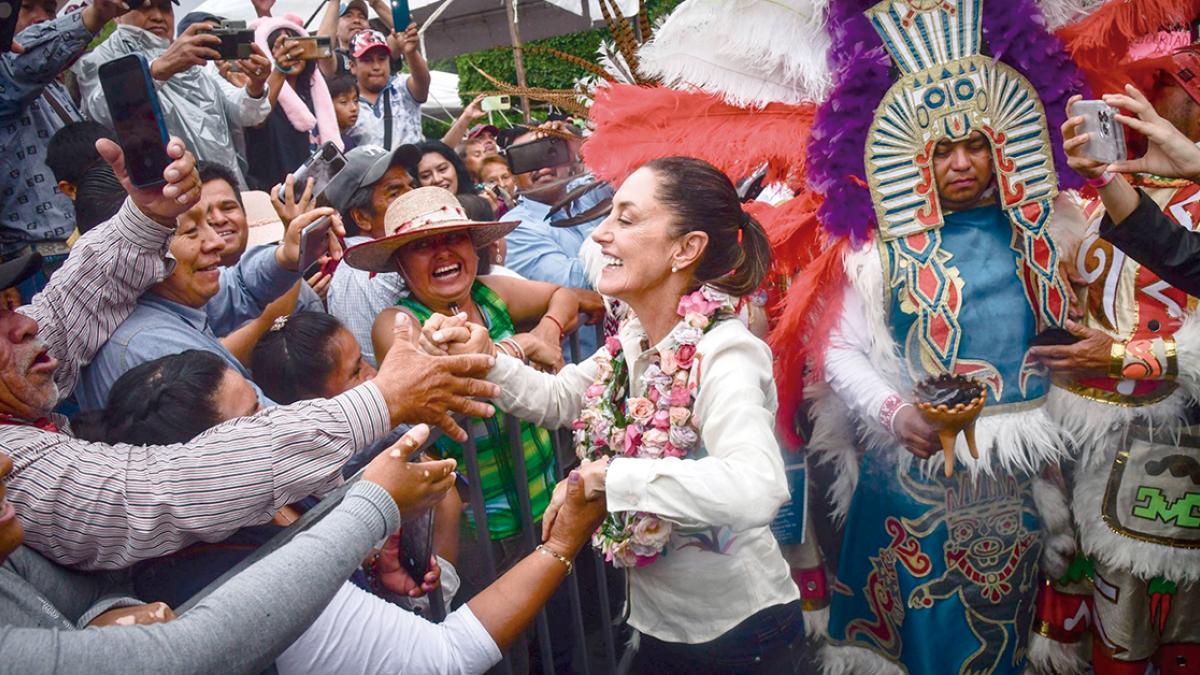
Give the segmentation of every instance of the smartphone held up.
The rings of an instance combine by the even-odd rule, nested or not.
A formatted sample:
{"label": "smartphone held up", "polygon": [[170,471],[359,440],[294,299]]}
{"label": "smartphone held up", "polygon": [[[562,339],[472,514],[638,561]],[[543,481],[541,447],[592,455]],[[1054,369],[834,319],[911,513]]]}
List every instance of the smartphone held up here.
{"label": "smartphone held up", "polygon": [[138,188],[149,188],[164,184],[163,174],[171,160],[167,153],[169,135],[147,62],[141,54],[130,54],[99,66],[99,77],[116,134],[124,153],[126,170],[132,183]]}
{"label": "smartphone held up", "polygon": [[1083,147],[1083,152],[1086,156],[1099,162],[1111,163],[1127,159],[1126,143],[1124,127],[1115,119],[1119,111],[1100,100],[1083,100],[1075,103],[1071,110],[1072,115],[1083,117],[1084,121],[1077,129],[1077,133],[1085,133],[1089,135],[1088,141]]}

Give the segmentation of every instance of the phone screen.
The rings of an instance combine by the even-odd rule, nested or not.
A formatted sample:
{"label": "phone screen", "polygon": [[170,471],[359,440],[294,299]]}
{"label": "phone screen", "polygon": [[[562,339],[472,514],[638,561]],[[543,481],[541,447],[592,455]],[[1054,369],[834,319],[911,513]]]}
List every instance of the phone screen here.
{"label": "phone screen", "polygon": [[403,33],[407,28],[411,22],[411,15],[408,0],[391,0],[392,13],[394,32]]}
{"label": "phone screen", "polygon": [[169,139],[155,90],[151,84],[148,66],[142,55],[132,54],[100,65],[99,76],[116,133],[124,152],[126,169],[133,184],[141,189],[164,184],[163,174],[170,161],[166,149]]}
{"label": "phone screen", "polygon": [[555,137],[547,137],[530,142],[509,146],[506,151],[513,175],[526,173],[549,167],[563,166],[570,163],[571,157],[569,144],[565,140]]}
{"label": "phone screen", "polygon": [[11,48],[20,9],[22,3],[18,0],[0,0],[0,53],[8,52]]}
{"label": "phone screen", "polygon": [[316,262],[319,258],[329,251],[327,235],[332,223],[330,216],[324,216],[305,227],[301,234],[300,247],[300,257],[298,269],[306,270]]}
{"label": "phone screen", "polygon": [[432,540],[434,513],[431,508],[415,517],[405,519],[401,526],[400,545],[400,563],[418,585],[422,582],[424,576],[429,570],[432,553]]}

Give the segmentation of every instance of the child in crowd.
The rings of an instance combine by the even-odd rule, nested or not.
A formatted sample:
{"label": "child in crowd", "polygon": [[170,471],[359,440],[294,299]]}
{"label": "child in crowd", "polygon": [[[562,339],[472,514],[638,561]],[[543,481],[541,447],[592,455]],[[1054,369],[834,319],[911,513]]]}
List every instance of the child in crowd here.
{"label": "child in crowd", "polygon": [[359,92],[356,78],[348,73],[340,73],[328,79],[328,88],[333,101],[339,127],[344,145],[344,152],[351,150],[357,143],[348,133],[354,126],[357,121],[359,112]]}

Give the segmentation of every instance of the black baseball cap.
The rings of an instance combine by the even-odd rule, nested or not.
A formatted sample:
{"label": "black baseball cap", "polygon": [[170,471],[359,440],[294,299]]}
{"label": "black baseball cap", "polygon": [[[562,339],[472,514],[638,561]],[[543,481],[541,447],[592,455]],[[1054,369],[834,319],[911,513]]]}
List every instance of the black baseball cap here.
{"label": "black baseball cap", "polygon": [[190,25],[202,22],[220,24],[224,19],[208,12],[197,11],[191,12],[186,15],[178,22],[176,32],[177,37],[182,35]]}
{"label": "black baseball cap", "polygon": [[359,188],[373,185],[392,167],[397,165],[404,166],[409,172],[415,184],[417,179],[416,168],[421,158],[421,153],[417,146],[410,144],[403,144],[390,152],[381,146],[367,145],[357,147],[344,154],[346,163],[325,189],[324,196],[333,208],[343,211],[352,196]]}
{"label": "black baseball cap", "polygon": [[40,270],[42,263],[42,256],[34,251],[13,257],[0,263],[0,289],[7,289],[18,285]]}

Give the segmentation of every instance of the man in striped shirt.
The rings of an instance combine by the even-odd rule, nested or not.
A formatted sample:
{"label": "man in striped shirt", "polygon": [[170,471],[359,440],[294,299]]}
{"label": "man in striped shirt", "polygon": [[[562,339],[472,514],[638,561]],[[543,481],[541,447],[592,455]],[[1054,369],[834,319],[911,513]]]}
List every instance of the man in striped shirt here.
{"label": "man in striped shirt", "polygon": [[[219,541],[239,528],[268,521],[278,508],[310,494],[322,494],[340,482],[340,466],[357,450],[379,439],[399,422],[431,422],[464,441],[467,436],[448,415],[489,416],[492,408],[470,398],[497,396],[496,386],[479,379],[491,368],[488,357],[427,358],[416,349],[413,327],[397,325],[397,344],[373,380],[332,399],[303,402],[230,421],[185,444],[161,447],[87,443],[71,437],[66,420],[49,412],[73,387],[81,367],[87,365],[146,290],[170,272],[166,255],[177,217],[197,203],[200,188],[192,157],[177,138],[168,146],[173,162],[165,171],[166,186],[145,190],[132,187],[118,145],[103,139],[96,146],[131,195],[115,217],[81,237],[63,267],[31,304],[13,312],[0,310],[0,444],[14,461],[7,492],[26,531],[25,542],[58,563],[84,569],[115,569],[170,553],[198,541]],[[36,257],[18,259],[0,267],[0,284],[10,286],[37,268]]]}

